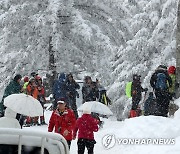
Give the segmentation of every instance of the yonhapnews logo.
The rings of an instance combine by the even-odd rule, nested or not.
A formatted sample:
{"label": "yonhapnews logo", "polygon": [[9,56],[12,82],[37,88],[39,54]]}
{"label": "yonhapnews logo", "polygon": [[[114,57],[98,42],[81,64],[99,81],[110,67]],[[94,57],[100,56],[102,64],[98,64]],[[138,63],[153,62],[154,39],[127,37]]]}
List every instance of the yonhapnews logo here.
{"label": "yonhapnews logo", "polygon": [[109,134],[105,135],[102,139],[102,145],[103,145],[105,149],[109,149],[113,147],[114,147],[115,143],[116,145],[116,140],[115,135]]}

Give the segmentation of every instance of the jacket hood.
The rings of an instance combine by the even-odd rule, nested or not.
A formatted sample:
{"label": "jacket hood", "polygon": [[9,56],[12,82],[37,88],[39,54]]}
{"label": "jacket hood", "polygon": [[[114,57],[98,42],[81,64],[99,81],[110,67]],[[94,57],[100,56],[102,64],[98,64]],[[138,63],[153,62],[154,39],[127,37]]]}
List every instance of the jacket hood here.
{"label": "jacket hood", "polygon": [[16,118],[16,114],[18,114],[9,108],[6,108],[5,111],[5,115],[3,116],[10,118]]}
{"label": "jacket hood", "polygon": [[65,73],[61,73],[59,77],[59,81],[64,82],[66,80],[66,76]]}
{"label": "jacket hood", "polygon": [[168,74],[175,74],[176,70],[176,67],[174,66],[170,66],[168,69]]}

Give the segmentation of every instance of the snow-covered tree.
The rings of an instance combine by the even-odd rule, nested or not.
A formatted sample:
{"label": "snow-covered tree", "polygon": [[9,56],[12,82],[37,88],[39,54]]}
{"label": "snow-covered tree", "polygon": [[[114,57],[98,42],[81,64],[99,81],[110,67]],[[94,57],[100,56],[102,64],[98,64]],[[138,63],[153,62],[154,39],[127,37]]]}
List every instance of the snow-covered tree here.
{"label": "snow-covered tree", "polygon": [[87,0],[30,0],[0,0],[0,49],[1,61],[0,65],[1,79],[0,85],[2,92],[9,81],[17,72],[23,75],[28,75],[33,71],[38,71],[41,75],[45,75],[49,70],[49,55],[48,51],[49,45],[49,37],[52,37],[52,44],[55,57],[56,70],[58,73],[63,72],[71,72],[80,77],[78,74],[90,74],[94,78],[99,78],[102,84],[107,87],[109,96],[113,101],[112,109],[119,119],[124,119],[127,115],[126,111],[130,103],[125,96],[125,84],[132,79],[132,74],[136,73],[141,74],[143,87],[148,87],[150,90],[149,80],[152,73],[159,64],[175,65],[175,55],[176,43],[175,39],[176,31],[177,0]]}

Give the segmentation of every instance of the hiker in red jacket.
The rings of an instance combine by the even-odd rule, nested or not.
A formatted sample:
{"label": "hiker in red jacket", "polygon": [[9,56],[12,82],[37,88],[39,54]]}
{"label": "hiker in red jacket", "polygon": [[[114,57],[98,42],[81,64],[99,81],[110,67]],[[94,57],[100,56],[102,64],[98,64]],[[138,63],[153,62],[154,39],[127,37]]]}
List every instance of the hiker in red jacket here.
{"label": "hiker in red jacket", "polygon": [[66,108],[66,103],[62,98],[61,100],[57,102],[57,108],[52,114],[50,119],[48,128],[48,132],[52,132],[55,127],[55,133],[58,133],[62,135],[66,140],[70,149],[71,142],[73,138],[73,135],[72,135],[76,120],[73,110],[69,109]]}
{"label": "hiker in red jacket", "polygon": [[89,111],[83,111],[83,114],[81,118],[78,118],[78,120],[76,122],[75,128],[73,132],[73,140],[74,138],[75,140],[77,131],[78,131],[78,143],[77,141],[78,149],[78,154],[84,154],[85,148],[86,147],[88,151],[88,154],[93,154],[94,144],[96,144],[96,141],[94,139],[94,132],[97,132],[98,130],[98,125],[99,121],[91,116],[91,112]]}

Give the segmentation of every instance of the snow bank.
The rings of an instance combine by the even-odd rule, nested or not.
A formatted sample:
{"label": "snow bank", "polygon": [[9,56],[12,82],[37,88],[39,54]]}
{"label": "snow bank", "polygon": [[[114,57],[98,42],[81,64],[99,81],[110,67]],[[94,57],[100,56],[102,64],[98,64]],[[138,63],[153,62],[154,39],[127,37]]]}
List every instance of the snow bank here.
{"label": "snow bank", "polygon": [[[95,135],[96,142],[95,146],[94,153],[99,154],[156,154],[180,154],[180,121],[179,123],[180,115],[180,109],[175,114],[175,118],[169,118],[153,116],[143,116],[135,118],[127,119],[121,122],[119,121],[113,121],[109,119],[101,119],[105,122],[103,128],[98,131]],[[144,144],[127,144],[122,141],[126,141],[129,139],[147,140],[149,139],[152,141],[159,141],[156,143],[151,142]],[[114,135],[112,139],[110,144],[111,148],[107,149],[105,146],[104,140],[107,135]],[[77,153],[77,140],[72,141],[71,150],[70,149],[71,154]],[[39,129],[47,131],[47,126],[43,126],[39,127],[31,127],[27,129]],[[47,122],[50,117],[51,113],[50,111],[46,111],[45,115]],[[174,102],[180,105],[180,98]],[[122,140],[121,144],[119,144],[119,140]],[[169,142],[160,142],[163,140]],[[86,152],[85,154],[87,154],[87,150]],[[114,144],[113,142],[114,139]]]}

